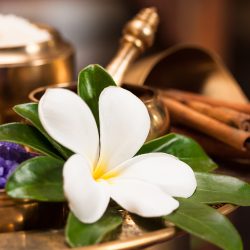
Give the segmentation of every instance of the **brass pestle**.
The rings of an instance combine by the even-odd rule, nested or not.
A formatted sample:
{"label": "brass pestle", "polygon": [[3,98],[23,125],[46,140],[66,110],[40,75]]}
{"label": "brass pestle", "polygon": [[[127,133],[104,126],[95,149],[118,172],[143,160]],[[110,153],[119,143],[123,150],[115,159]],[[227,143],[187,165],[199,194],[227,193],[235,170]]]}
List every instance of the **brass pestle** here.
{"label": "brass pestle", "polygon": [[124,26],[122,33],[122,37],[120,41],[120,46],[117,52],[111,61],[106,67],[107,71],[111,74],[117,84],[119,85],[123,82],[123,78],[129,66],[144,52],[153,45],[154,40],[156,31],[159,23],[159,17],[156,8],[152,7],[142,9],[137,15]]}

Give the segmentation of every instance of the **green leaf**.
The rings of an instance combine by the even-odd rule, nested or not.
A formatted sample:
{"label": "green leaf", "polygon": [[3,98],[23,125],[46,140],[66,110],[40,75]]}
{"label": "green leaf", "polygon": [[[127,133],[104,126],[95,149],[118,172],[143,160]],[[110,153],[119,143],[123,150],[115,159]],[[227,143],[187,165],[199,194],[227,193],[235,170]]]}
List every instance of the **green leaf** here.
{"label": "green leaf", "polygon": [[199,202],[211,204],[222,203],[231,203],[236,205],[245,206],[250,206],[250,185],[238,179],[233,177],[213,174],[207,173],[197,173],[196,171],[197,188],[193,196],[189,198],[195,202]]}
{"label": "green leaf", "polygon": [[181,160],[186,163],[195,171],[204,172],[208,172],[214,170],[217,166],[208,156],[204,151],[199,144],[192,139],[178,134],[171,133],[165,136],[155,139],[144,144],[137,154],[143,154],[153,152],[162,152],[167,153],[173,155],[177,157]]}
{"label": "green leaf", "polygon": [[40,157],[36,157],[26,161],[21,164],[10,177],[5,188],[9,196],[16,198],[25,198],[43,201],[64,201],[65,199],[63,191],[63,181],[62,172],[64,161],[60,160],[46,156],[42,156]]}
{"label": "green leaf", "polygon": [[166,220],[171,222],[180,228],[202,239],[210,242],[220,247],[225,250],[242,250],[243,248],[241,239],[238,233],[234,227],[228,219],[217,211],[207,205],[195,202],[188,199],[178,199],[180,202],[180,207],[173,213],[167,216],[165,216]]}
{"label": "green leaf", "polygon": [[110,75],[105,71],[105,69],[98,65],[89,65],[80,72],[78,76],[78,93],[81,98],[84,99],[90,108],[96,120],[97,124],[99,124],[99,112],[98,105],[99,97],[104,88],[108,87],[109,86],[116,86],[116,85],[114,81]]}
{"label": "green leaf", "polygon": [[0,141],[5,141],[12,142],[23,145],[27,146],[43,154],[57,158],[61,159],[60,158],[54,148],[50,143],[35,127],[28,125],[20,123],[11,123],[7,124],[4,124],[0,126]]}
{"label": "green leaf", "polygon": [[48,134],[43,127],[40,121],[38,113],[38,104],[36,103],[25,103],[27,104],[23,104],[17,105],[13,108],[16,113],[24,118],[33,124],[48,140],[58,151],[65,159],[69,158],[72,154],[72,152],[64,147],[58,143],[48,135]]}
{"label": "green leaf", "polygon": [[99,243],[105,240],[112,238],[117,232],[122,223],[122,218],[120,214],[115,210],[109,207],[102,218],[96,222],[91,224],[85,224],[81,222],[71,213],[69,214],[65,231],[67,243],[72,247],[77,247],[90,245]]}

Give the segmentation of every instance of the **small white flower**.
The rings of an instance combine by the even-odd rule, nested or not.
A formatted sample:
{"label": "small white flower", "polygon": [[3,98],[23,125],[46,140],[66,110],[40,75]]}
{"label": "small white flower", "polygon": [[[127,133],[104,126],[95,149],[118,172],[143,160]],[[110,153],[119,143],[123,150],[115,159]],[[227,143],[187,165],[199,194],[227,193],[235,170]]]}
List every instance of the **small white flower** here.
{"label": "small white flower", "polygon": [[196,189],[196,180],[192,169],[186,164],[173,156],[163,153],[151,153],[133,157],[145,142],[150,128],[150,119],[147,109],[141,100],[127,90],[117,87],[109,87],[104,89],[99,99],[100,138],[94,117],[86,103],[77,95],[69,90],[61,89],[48,89],[39,102],[39,116],[43,126],[51,137],[75,153],[66,162],[63,169],[64,191],[69,203],[70,208],[77,218],[84,223],[92,223],[101,218],[105,211],[111,198],[126,210],[144,217],[157,217],[169,214],[179,206],[178,201],[172,197],[190,197]]}

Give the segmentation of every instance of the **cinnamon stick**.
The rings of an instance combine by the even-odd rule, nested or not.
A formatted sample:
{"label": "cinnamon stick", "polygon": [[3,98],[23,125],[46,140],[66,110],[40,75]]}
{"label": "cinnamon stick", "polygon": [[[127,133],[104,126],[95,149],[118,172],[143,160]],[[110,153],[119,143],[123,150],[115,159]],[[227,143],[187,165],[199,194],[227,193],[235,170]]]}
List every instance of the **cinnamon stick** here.
{"label": "cinnamon stick", "polygon": [[162,89],[161,94],[166,97],[170,97],[177,100],[182,101],[186,101],[190,100],[194,101],[198,101],[209,104],[212,106],[221,107],[225,107],[229,108],[248,114],[250,114],[250,104],[246,104],[230,102],[219,100],[206,96],[193,93],[190,92],[177,90],[173,89],[168,89],[170,90],[163,90]]}
{"label": "cinnamon stick", "polygon": [[172,119],[179,124],[187,126],[202,132],[215,138],[231,146],[240,150],[250,150],[250,133],[240,130],[234,128],[224,124],[214,119],[200,113],[194,110],[175,100],[166,97],[161,99],[165,105],[166,105],[170,113]]}
{"label": "cinnamon stick", "polygon": [[170,131],[176,133],[184,135],[190,137],[199,143],[207,153],[210,156],[225,160],[225,159],[229,160],[244,159],[250,159],[250,151],[244,151],[237,149],[218,140],[202,133],[195,131],[192,129],[182,126],[172,126]]}
{"label": "cinnamon stick", "polygon": [[250,115],[228,108],[222,107],[212,107],[211,105],[197,101],[193,101],[185,100],[183,103],[195,110],[206,115],[231,126],[245,131],[250,131]]}

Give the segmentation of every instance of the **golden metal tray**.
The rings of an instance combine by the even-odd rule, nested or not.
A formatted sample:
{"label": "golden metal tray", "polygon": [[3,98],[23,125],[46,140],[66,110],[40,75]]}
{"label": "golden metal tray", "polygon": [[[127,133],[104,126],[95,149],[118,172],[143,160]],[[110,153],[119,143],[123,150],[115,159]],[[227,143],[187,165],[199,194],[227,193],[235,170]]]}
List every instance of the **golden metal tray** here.
{"label": "golden metal tray", "polygon": [[[125,217],[121,232],[117,240],[86,247],[74,248],[72,249],[85,250],[116,250],[135,249],[139,249],[161,243],[182,235],[186,233],[182,231],[173,226],[170,226],[166,228],[150,232],[147,232],[139,228],[129,216],[125,216]],[[12,233],[0,233],[0,250],[6,249],[17,250],[35,250],[33,249],[40,250],[60,250],[58,249],[64,250],[69,249],[66,244],[64,238],[64,234],[63,230],[52,230],[48,231],[24,231]],[[218,209],[222,214],[228,214],[235,210],[238,207],[228,204],[220,205]]]}

